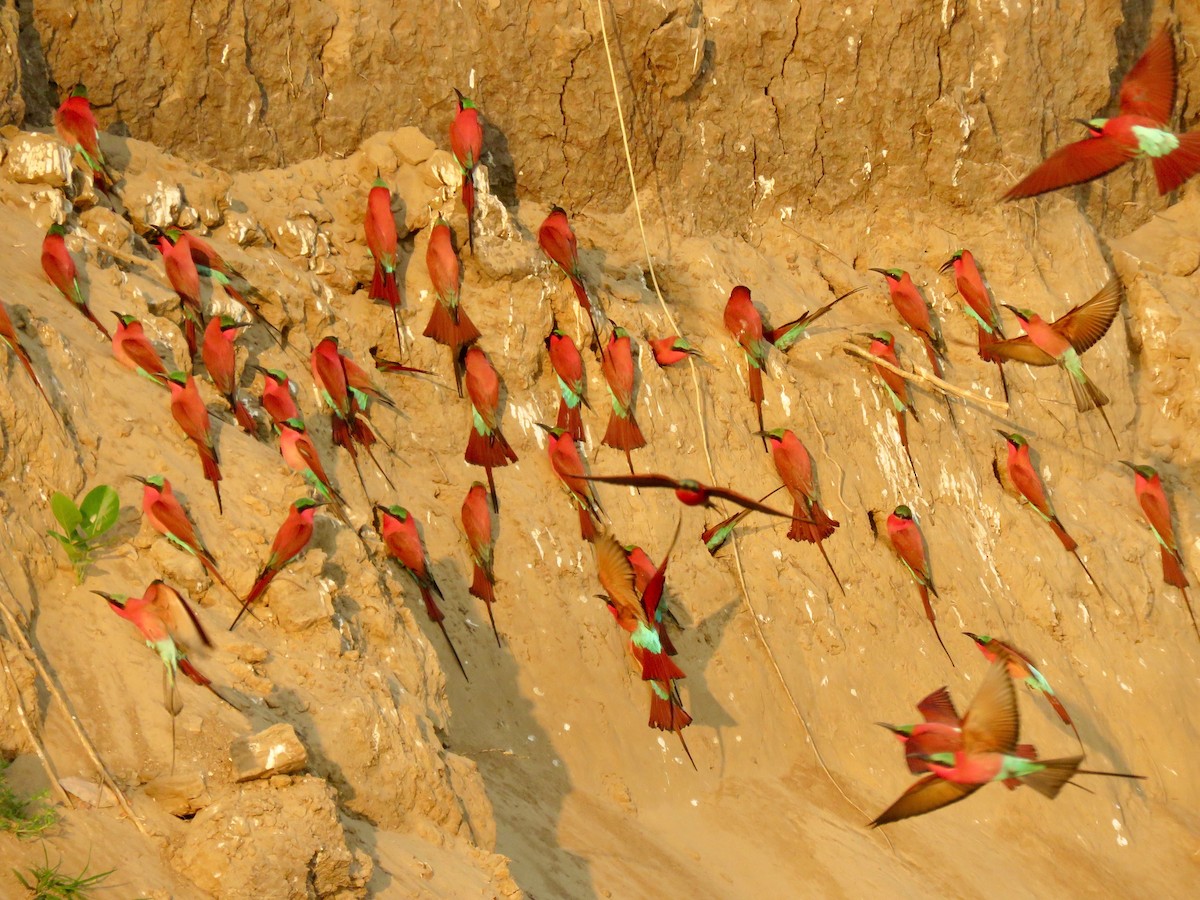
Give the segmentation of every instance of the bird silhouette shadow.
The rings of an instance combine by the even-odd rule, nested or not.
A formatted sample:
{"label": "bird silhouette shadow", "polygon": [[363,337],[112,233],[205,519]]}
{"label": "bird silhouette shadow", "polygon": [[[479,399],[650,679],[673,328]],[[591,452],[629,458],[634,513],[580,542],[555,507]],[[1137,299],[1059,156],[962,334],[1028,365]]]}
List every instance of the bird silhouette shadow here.
{"label": "bird silhouette shadow", "polygon": [[[459,650],[473,678],[469,685],[453,667],[452,659],[447,667],[446,690],[451,710],[473,710],[453,719],[444,737],[447,748],[476,762],[492,809],[496,830],[496,851],[508,857],[511,876],[528,895],[542,897],[591,896],[595,893],[587,860],[562,846],[559,821],[566,798],[572,793],[571,773],[556,755],[551,738],[539,722],[521,684],[520,667],[513,654],[524,650],[524,641],[518,634],[533,621],[518,616],[520,598],[511,594],[503,578],[497,583],[495,613],[503,647],[497,648],[487,621],[483,601],[470,596],[458,557],[442,557],[432,567],[446,597],[447,625],[457,636]],[[463,611],[481,624],[463,635]],[[516,645],[505,636],[507,632],[516,638]]]}

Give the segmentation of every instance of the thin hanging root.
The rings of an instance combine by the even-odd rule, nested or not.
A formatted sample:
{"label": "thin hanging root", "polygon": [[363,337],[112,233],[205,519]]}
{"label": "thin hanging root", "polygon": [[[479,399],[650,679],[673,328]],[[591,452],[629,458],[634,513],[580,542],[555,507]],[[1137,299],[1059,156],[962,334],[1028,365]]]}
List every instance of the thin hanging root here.
{"label": "thin hanging root", "polygon": [[[651,285],[665,316],[676,336],[683,336],[662,295],[644,226],[636,180],[608,35],[603,0],[597,0],[596,4],[621,136],[636,217],[646,258]],[[789,703],[813,749],[814,755],[826,777],[846,802],[866,819],[868,814],[852,800],[835,778],[827,766],[804,716],[789,687],[763,631],[749,594],[735,531],[730,540],[734,550],[734,561],[743,598],[757,636],[778,679]],[[704,417],[703,402],[695,357],[689,356],[688,361],[696,401],[697,421],[710,478],[713,482],[717,481]],[[887,845],[894,853],[894,845],[885,833],[879,832]]]}
{"label": "thin hanging root", "polygon": [[16,711],[26,735],[38,758],[55,792],[67,807],[74,807],[72,800],[60,783],[56,772],[48,758],[27,717],[17,681],[11,669],[5,648],[0,640],[0,660],[12,690]]}
{"label": "thin hanging root", "polygon": [[1185,587],[1181,587],[1180,590],[1186,605],[1195,630],[1198,638],[1200,638],[1200,626],[1197,622],[1189,596]]}
{"label": "thin hanging root", "polygon": [[920,384],[946,394],[951,395],[1007,415],[1009,407],[1007,402],[992,400],[961,389],[936,376],[917,368],[910,372],[872,355],[866,350],[854,344],[842,343],[839,348],[844,352],[861,358],[899,375],[907,380]]}
{"label": "thin hanging root", "polygon": [[[143,835],[149,836],[149,832],[133,810],[124,794],[107,770],[94,745],[86,735],[62,693],[50,676],[7,604],[0,600],[0,610],[3,614],[10,634],[21,648],[23,653],[32,664],[53,698],[58,702],[64,711],[71,727],[84,750],[95,766],[105,786],[113,792],[121,809]],[[9,594],[14,596],[5,579]]]}

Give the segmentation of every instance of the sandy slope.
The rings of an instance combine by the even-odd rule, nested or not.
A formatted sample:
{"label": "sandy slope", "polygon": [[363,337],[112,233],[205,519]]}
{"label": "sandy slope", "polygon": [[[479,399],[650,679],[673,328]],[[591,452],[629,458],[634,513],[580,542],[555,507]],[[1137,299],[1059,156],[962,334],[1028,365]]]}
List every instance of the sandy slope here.
{"label": "sandy slope", "polygon": [[[616,535],[660,554],[681,514],[684,535],[668,575],[668,594],[684,627],[678,637],[695,773],[673,739],[645,728],[646,700],[603,603],[574,515],[553,479],[536,422],[553,418],[556,391],[540,345],[553,315],[584,337],[568,287],[537,255],[530,237],[548,205],[528,198],[512,212],[486,197],[476,259],[466,261],[464,299],[507,386],[504,428],[522,460],[496,475],[503,506],[498,551],[500,651],[473,597],[457,510],[477,472],[462,462],[470,411],[454,396],[445,351],[418,336],[431,303],[423,261],[427,229],[416,233],[404,271],[412,363],[436,369],[437,381],[380,376],[404,412],[375,411],[395,492],[366,465],[364,493],[347,458],[332,455],[304,359],[311,341],[331,332],[363,363],[372,343],[394,344],[390,315],[352,287],[370,274],[359,231],[362,198],[377,165],[394,174],[400,218],[416,229],[453,204],[455,175],[445,155],[410,130],[374,139],[354,157],[227,179],[127,141],[128,207],[145,216],[163,181],[188,185],[171,216],[201,218],[202,184],[212,184],[214,239],[270,297],[268,316],[293,323],[294,356],[273,348],[257,328],[245,340],[251,360],[286,368],[365,541],[323,517],[313,551],[281,577],[259,622],[225,635],[235,602],[141,522],[131,471],[168,473],[234,585],[248,586],[288,502],[303,491],[273,449],[218,423],[227,502],[221,518],[159,391],[119,367],[92,328],[45,285],[36,256],[50,208],[44,188],[3,182],[0,239],[10,248],[4,293],[72,431],[65,439],[12,363],[1,368],[4,572],[50,666],[154,837],[146,840],[110,812],[72,812],[52,844],[72,860],[116,867],[131,893],[303,896],[311,890],[313,847],[344,855],[323,893],[464,896],[731,896],[993,894],[998,882],[1015,895],[1185,895],[1196,874],[1198,781],[1191,766],[1200,647],[1176,592],[1161,586],[1155,543],[1136,516],[1124,456],[1159,464],[1173,490],[1184,554],[1196,559],[1195,375],[1197,263],[1195,190],[1137,234],[1107,243],[1067,197],[1046,200],[1036,221],[1017,208],[867,212],[757,229],[744,238],[651,235],[667,302],[708,360],[697,367],[715,478],[758,496],[776,477],[756,438],[739,354],[720,326],[730,286],[746,282],[775,323],[866,282],[787,356],[773,356],[766,424],[794,428],[815,454],[823,499],[842,526],[826,546],[848,592],[841,596],[814,548],[784,540],[785,525],[752,519],[715,561],[694,538],[716,514],[682,509],[668,495],[601,490]],[[936,267],[963,242],[979,256],[1000,299],[1058,314],[1101,287],[1113,261],[1130,286],[1126,312],[1085,363],[1109,395],[1120,452],[1097,418],[1076,416],[1062,373],[1013,370],[1010,419],[958,406],[956,430],[938,398],[918,393],[921,422],[910,427],[921,485],[915,483],[897,444],[889,408],[865,366],[838,349],[863,331],[892,328],[905,362],[924,362],[867,266],[905,266],[924,285],[949,341],[952,382],[995,398],[995,370],[974,357],[974,331]],[[1033,654],[1076,718],[1092,765],[1145,773],[1141,785],[1093,780],[1050,803],[1029,791],[989,790],[943,813],[872,834],[863,826],[910,782],[892,738],[872,723],[910,720],[916,699],[944,683],[965,706],[985,668],[961,630],[1001,634]],[[170,769],[170,722],[159,701],[159,662],[89,590],[138,590],[159,573],[190,591],[219,640],[205,670],[245,702],[242,715],[186,684],[176,769],[204,776],[209,805],[189,822],[163,814],[139,787]],[[93,210],[74,244],[93,309],[164,313],[151,321],[159,346],[181,360],[182,342],[159,261],[121,242],[119,266],[98,246],[119,226]],[[584,270],[609,315],[641,339],[666,333],[665,320],[645,284],[640,246],[626,216],[579,218]],[[637,411],[651,445],[633,456],[639,470],[708,476],[689,372],[659,372],[643,349]],[[77,588],[44,537],[49,492],[107,481],[125,503],[116,545]],[[401,501],[418,516],[470,684],[464,682],[408,580],[384,562],[368,524],[369,500]],[[1006,422],[1030,435],[1056,506],[1106,593],[1100,597],[1038,518],[1004,493],[990,471]],[[912,505],[930,544],[940,626],[957,668],[938,649],[906,572],[868,528],[865,511]],[[312,777],[242,788],[230,783],[229,742],[275,721],[291,721],[308,747]],[[1043,704],[1022,695],[1023,734],[1049,756],[1075,753],[1074,739]],[[26,695],[46,715],[45,738],[62,774],[88,773],[55,708]],[[608,406],[598,364],[588,358],[591,436],[602,434]],[[623,471],[620,453],[588,445],[594,471]],[[41,858],[38,850],[0,836],[6,859]],[[6,716],[5,755],[29,749]],[[41,773],[23,756],[19,784],[36,786]]]}

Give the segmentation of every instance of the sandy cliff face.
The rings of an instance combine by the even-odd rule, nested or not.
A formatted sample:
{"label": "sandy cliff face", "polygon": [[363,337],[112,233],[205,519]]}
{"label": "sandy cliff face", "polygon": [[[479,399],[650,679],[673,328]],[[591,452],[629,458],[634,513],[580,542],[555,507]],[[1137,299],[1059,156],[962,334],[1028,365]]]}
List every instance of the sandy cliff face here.
{"label": "sandy cliff face", "polygon": [[[362,3],[21,5],[21,85],[6,109],[44,123],[54,92],[85,76],[103,123],[132,134],[103,139],[121,181],[119,205],[92,199],[51,139],[9,128],[0,175],[0,233],[9,249],[4,297],[68,427],[59,428],[13,362],[0,366],[0,518],[13,604],[150,833],[144,838],[110,809],[73,811],[52,843],[72,862],[116,867],[132,890],[178,896],[537,896],[989,894],[999,879],[1017,893],[1187,893],[1195,862],[1197,643],[1178,592],[1162,586],[1154,541],[1137,517],[1123,456],[1158,465],[1173,492],[1184,557],[1197,560],[1197,288],[1196,187],[1168,207],[1144,168],[1032,204],[998,206],[992,199],[1046,150],[1072,134],[1068,119],[1098,111],[1165,11],[1091,3],[1087,15],[1017,3],[890,6],[619,4],[614,47],[662,292],[686,335],[700,346],[699,407],[688,370],[657,370],[644,343],[669,329],[645,279],[594,6],[477,4],[413,11]],[[668,579],[697,773],[673,740],[645,728],[645,698],[597,591],[590,551],[550,471],[538,422],[553,419],[557,394],[541,343],[554,317],[585,342],[571,292],[531,239],[552,201],[572,208],[585,275],[607,313],[641,345],[637,413],[651,444],[633,455],[639,470],[710,476],[759,497],[777,483],[753,428],[741,356],[720,325],[730,287],[744,282],[776,324],[865,283],[787,356],[773,355],[764,410],[768,427],[792,427],[814,453],[823,502],[843,525],[826,546],[845,596],[812,546],[788,543],[784,526],[753,519],[714,561],[694,538],[717,514],[688,510]],[[168,475],[234,586],[248,588],[300,483],[268,444],[216,423],[225,472],[223,517],[159,390],[118,366],[96,332],[45,283],[37,259],[48,222],[66,220],[92,309],[135,313],[167,358],[186,362],[173,291],[133,226],[180,224],[208,235],[266,296],[266,316],[289,330],[290,352],[253,328],[241,342],[243,361],[286,369],[362,538],[322,515],[309,553],[278,578],[259,616],[227,635],[235,601],[143,523],[132,473]],[[1142,784],[1090,783],[1055,800],[995,789],[881,836],[862,827],[910,782],[893,740],[872,722],[908,720],[915,700],[944,683],[965,706],[985,668],[962,631],[1004,635],[1035,657],[1077,719],[1090,765],[1145,773]],[[904,266],[924,288],[949,342],[950,381],[994,400],[1000,388],[939,265],[963,244],[981,259],[997,299],[1056,315],[1091,296],[1115,269],[1128,285],[1124,313],[1084,362],[1108,395],[1119,450],[1097,418],[1076,414],[1061,372],[1009,367],[1013,400],[1006,416],[959,404],[954,425],[938,397],[920,390],[910,430],[919,484],[897,444],[890,408],[867,367],[841,349],[867,331],[892,329],[906,365],[924,360],[868,266]],[[468,89],[490,123],[476,255],[465,257],[464,300],[506,385],[504,426],[521,462],[496,474],[502,501],[498,550],[500,650],[469,584],[458,506],[478,472],[461,462],[471,414],[454,395],[446,351],[419,336],[433,301],[423,259],[431,220],[441,211],[465,235],[456,167],[444,148],[452,83]],[[373,410],[392,486],[333,452],[305,359],[313,342],[330,333],[362,364],[375,343],[395,352],[390,312],[365,296],[371,269],[361,230],[364,196],[378,169],[395,192],[410,363],[435,371],[436,379],[378,376],[402,411]],[[244,707],[241,713],[185,683],[174,782],[157,660],[90,590],[137,592],[159,574],[190,592],[218,642],[203,668]],[[114,483],[124,504],[115,544],[78,588],[48,539],[48,494]],[[368,523],[374,502],[401,502],[418,517],[470,683],[463,680],[409,580],[386,561]],[[1098,593],[1045,526],[992,478],[998,427],[1028,433],[1055,505],[1104,591]],[[866,511],[911,505],[930,545],[940,627],[956,666],[938,648],[906,572],[867,526]],[[308,754],[307,772],[239,785],[228,752],[233,741],[277,723],[290,723]],[[600,496],[618,537],[663,553],[681,511],[671,496],[605,488]],[[17,681],[62,775],[91,774],[58,709],[34,692],[32,670],[7,645]],[[586,353],[592,470],[621,472],[623,456],[598,444],[609,410],[599,366]],[[1036,698],[1022,696],[1023,734],[1048,756],[1076,753],[1074,738]],[[33,789],[42,779],[5,691],[0,736],[13,783]],[[1182,124],[1192,124],[1194,13],[1180,9]],[[40,850],[3,837],[6,859],[40,861]],[[170,815],[183,796],[192,819]]]}

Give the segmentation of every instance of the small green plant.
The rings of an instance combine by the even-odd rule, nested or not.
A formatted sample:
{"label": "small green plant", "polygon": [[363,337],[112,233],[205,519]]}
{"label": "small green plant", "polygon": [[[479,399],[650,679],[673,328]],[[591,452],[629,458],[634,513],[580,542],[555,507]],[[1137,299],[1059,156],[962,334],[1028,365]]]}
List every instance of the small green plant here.
{"label": "small green plant", "polygon": [[51,510],[62,529],[62,533],[51,530],[47,533],[60,542],[75,570],[77,583],[81,583],[92,562],[100,537],[112,528],[119,516],[120,502],[117,492],[111,486],[99,485],[91,490],[77,507],[72,499],[60,492],[55,492],[50,499]]}
{"label": "small green plant", "polygon": [[46,805],[48,794],[44,792],[26,800],[19,797],[13,792],[3,777],[4,770],[8,765],[0,760],[0,831],[9,832],[19,838],[29,838],[41,835],[56,824],[59,814],[51,807]]}
{"label": "small green plant", "polygon": [[61,872],[62,859],[52,867],[49,863],[48,855],[44,848],[45,864],[39,867],[32,867],[24,874],[13,868],[13,873],[25,888],[30,891],[33,900],[79,900],[91,896],[91,891],[116,870],[114,869],[88,876],[87,871],[90,861],[86,863],[82,872],[75,876],[66,875]]}

